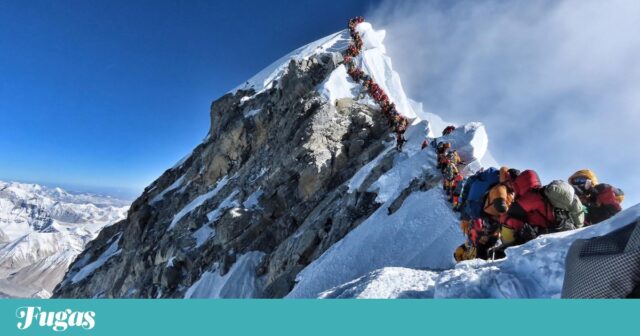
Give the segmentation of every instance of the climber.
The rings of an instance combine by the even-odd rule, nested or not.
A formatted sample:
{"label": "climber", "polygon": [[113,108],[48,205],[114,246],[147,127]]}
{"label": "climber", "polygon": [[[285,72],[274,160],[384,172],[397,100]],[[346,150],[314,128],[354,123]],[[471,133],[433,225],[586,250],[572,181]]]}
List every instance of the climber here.
{"label": "climber", "polygon": [[445,166],[443,170],[444,184],[444,189],[449,197],[449,200],[452,204],[454,201],[453,196],[453,192],[457,185],[457,182],[463,178],[459,173],[458,166],[461,161],[459,156],[455,150],[450,150],[446,152],[446,159]]}
{"label": "climber", "polygon": [[420,149],[424,149],[429,147],[430,146],[435,149],[437,149],[437,138],[430,138],[429,136],[429,132],[427,132],[426,136],[425,134],[425,139],[422,144]]}
{"label": "climber", "polygon": [[356,26],[360,23],[364,22],[364,18],[360,16],[357,16],[357,17],[350,19],[348,23],[348,27],[350,30],[354,30]]}
{"label": "climber", "polygon": [[500,232],[500,223],[485,215],[484,215],[469,222],[469,228],[468,239],[475,248],[476,252],[476,258],[478,258],[486,260],[490,258],[503,258],[504,256],[503,250],[493,248],[498,241]]}
{"label": "climber", "polygon": [[621,204],[624,199],[624,193],[620,189],[604,183],[599,183],[596,175],[590,170],[584,169],[575,173],[569,178],[569,182],[574,188],[576,192],[583,204],[587,209],[585,221],[585,225],[591,225],[599,223],[613,216],[621,210]]}
{"label": "climber", "polygon": [[481,170],[467,179],[462,190],[457,192],[460,196],[456,208],[461,211],[461,219],[460,226],[463,233],[474,247],[478,258],[486,259],[490,257],[503,257],[501,250],[494,254],[488,252],[498,241],[500,226],[500,215],[506,212],[513,199],[513,194],[511,182],[520,172],[515,169],[509,169],[504,166],[500,169],[492,168]]}
{"label": "climber", "polygon": [[395,110],[395,104],[391,102],[388,102],[382,106],[381,110],[383,115],[388,118],[391,116],[391,111],[394,110]]}
{"label": "climber", "polygon": [[[460,204],[461,214],[461,219],[468,221],[482,216],[485,202],[485,196],[492,187],[500,182],[500,174],[499,170],[493,167],[482,169],[469,177],[464,185],[460,196],[461,200]],[[461,227],[463,227],[465,223],[461,223]]]}
{"label": "climber", "polygon": [[447,142],[439,142],[436,150],[437,156],[437,169],[441,170],[445,168],[447,158],[446,157],[447,150],[451,147],[451,144]]}
{"label": "climber", "polygon": [[355,45],[358,50],[361,50],[363,46],[363,42],[359,34],[356,32],[353,36],[354,43]]}
{"label": "climber", "polygon": [[354,44],[350,44],[348,48],[347,47],[346,55],[353,57],[358,56],[359,52],[359,51],[355,45]]}
{"label": "climber", "polygon": [[465,185],[467,179],[464,178],[462,174],[458,174],[456,185],[453,191],[453,205],[452,209],[457,212],[461,211],[462,199],[461,197],[464,185]]}
{"label": "climber", "polygon": [[456,177],[458,176],[459,172],[456,164],[447,157],[445,165],[442,172],[443,174],[443,189],[445,192],[445,194],[451,198],[453,190],[455,187],[454,185]]}
{"label": "climber", "polygon": [[408,142],[407,141],[404,136],[404,132],[396,132],[396,147],[397,151],[401,152],[403,147],[404,143]]}
{"label": "climber", "polygon": [[468,260],[475,259],[477,255],[477,253],[476,248],[472,245],[470,241],[467,240],[467,241],[459,246],[458,246],[454,252],[454,258],[456,262],[459,262],[464,260]]}
{"label": "climber", "polygon": [[401,132],[403,133],[407,130],[409,125],[409,121],[406,117],[402,116],[401,115],[400,128]]}
{"label": "climber", "polygon": [[451,149],[447,154],[447,158],[453,163],[457,166],[460,166],[464,164],[464,162],[463,162],[455,149]]}
{"label": "climber", "polygon": [[367,78],[369,79],[364,79],[362,84],[365,90],[370,90],[371,85],[373,82],[371,78]]}
{"label": "climber", "polygon": [[520,173],[520,171],[516,169],[510,169],[506,167],[501,167],[499,173],[499,183],[493,186],[488,192],[484,204],[483,212],[494,220],[499,221],[501,215],[506,213],[514,199],[514,194],[512,182]]}
{"label": "climber", "polygon": [[458,173],[454,178],[451,184],[449,194],[449,202],[452,203],[452,210],[457,211],[459,203],[459,198],[461,191],[462,187],[461,187],[464,179],[461,173]]}
{"label": "climber", "polygon": [[381,97],[383,93],[382,89],[380,88],[378,84],[374,83],[372,83],[369,90],[372,97],[376,102],[379,102]]}
{"label": "climber", "polygon": [[364,72],[355,66],[356,65],[351,64],[348,69],[347,72],[350,77],[355,81],[358,82],[362,77],[364,73]]}
{"label": "climber", "polygon": [[502,258],[504,255],[501,249],[492,249],[496,244],[499,238],[500,228],[500,217],[507,212],[514,198],[512,182],[520,173],[517,169],[510,169],[506,167],[501,167],[499,174],[499,183],[492,186],[486,194],[483,209],[484,213],[478,218],[463,220],[460,226],[468,233],[470,241],[473,243],[477,250],[477,257],[482,259],[495,258]]}
{"label": "climber", "polygon": [[429,146],[429,142],[430,142],[429,138],[425,138],[425,139],[421,145],[421,150],[422,150],[428,147]]}
{"label": "climber", "polygon": [[444,136],[449,134],[455,130],[455,126],[451,125],[447,126],[442,132],[443,137]]}
{"label": "climber", "polygon": [[381,96],[379,102],[381,105],[385,105],[389,103],[389,99],[387,95],[381,89]]}
{"label": "climber", "polygon": [[542,185],[536,172],[532,170],[525,170],[515,178],[512,184],[515,196],[515,200],[509,208],[506,214],[501,216],[501,222],[502,226],[501,231],[502,249],[510,246],[524,243],[535,238],[540,234],[551,232],[556,228],[556,219],[553,207],[545,197],[542,189]]}

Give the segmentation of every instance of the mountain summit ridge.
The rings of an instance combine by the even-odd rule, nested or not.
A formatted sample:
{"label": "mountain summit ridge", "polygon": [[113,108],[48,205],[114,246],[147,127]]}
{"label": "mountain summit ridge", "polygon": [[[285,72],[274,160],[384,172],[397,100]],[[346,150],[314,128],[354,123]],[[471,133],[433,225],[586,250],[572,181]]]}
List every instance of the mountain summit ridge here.
{"label": "mountain summit ridge", "polygon": [[[395,151],[395,138],[378,105],[350,78],[342,56],[349,43],[348,31],[338,32],[294,51],[211,104],[211,127],[205,140],[190,154],[155,180],[133,204],[126,220],[104,229],[76,260],[54,293],[55,297],[142,297],[146,298],[289,297],[381,297],[475,296],[474,290],[442,291],[454,275],[478,273],[483,278],[493,266],[480,260],[456,265],[451,252],[465,239],[440,187],[441,178],[433,151],[419,148],[426,137],[433,138],[447,123],[407,97],[383,45],[384,34],[363,22],[357,28],[363,39],[362,52],[353,61],[384,90],[403,116],[410,119],[403,151]],[[487,166],[497,166],[487,149],[489,138],[481,123],[468,123],[437,140],[450,142],[467,164],[464,172],[469,174]],[[506,297],[534,295],[553,296],[555,287],[546,292],[527,289],[516,275],[514,282],[526,289],[500,293]],[[395,274],[430,283],[389,283],[390,276]],[[530,244],[539,248],[552,236],[537,239]],[[387,292],[370,290],[382,282],[388,284]],[[518,265],[518,257],[507,258],[504,265]],[[560,272],[555,262],[553,268],[541,268],[540,272]],[[561,249],[573,238],[554,245]],[[506,271],[531,269],[508,266]],[[465,282],[455,282],[452,286],[464,288]],[[579,237],[581,234],[569,233],[562,237]],[[513,249],[516,256],[523,248]]]}

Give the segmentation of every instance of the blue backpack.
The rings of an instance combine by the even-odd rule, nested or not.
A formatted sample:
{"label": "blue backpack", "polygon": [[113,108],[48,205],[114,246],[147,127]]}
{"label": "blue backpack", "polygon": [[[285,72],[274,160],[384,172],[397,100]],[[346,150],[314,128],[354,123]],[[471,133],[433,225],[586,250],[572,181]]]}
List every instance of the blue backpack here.
{"label": "blue backpack", "polygon": [[469,178],[463,189],[463,196],[462,215],[463,219],[472,219],[481,217],[483,213],[484,203],[485,197],[490,188],[499,183],[499,170],[492,167],[475,174]]}

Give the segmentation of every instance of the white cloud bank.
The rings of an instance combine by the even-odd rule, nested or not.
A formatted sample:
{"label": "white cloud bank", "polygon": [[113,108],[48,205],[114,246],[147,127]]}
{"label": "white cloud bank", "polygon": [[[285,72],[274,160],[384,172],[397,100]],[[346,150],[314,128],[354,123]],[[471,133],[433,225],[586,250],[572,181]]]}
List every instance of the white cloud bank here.
{"label": "white cloud bank", "polygon": [[366,16],[377,26],[388,29],[387,48],[410,96],[425,103],[427,109],[459,123],[475,120],[485,122],[492,141],[489,148],[500,163],[516,167],[536,169],[546,182],[556,178],[566,179],[573,171],[586,167],[594,170],[602,181],[621,187],[627,194],[626,207],[639,202],[640,179],[636,175],[640,170],[640,40],[640,1],[630,0],[597,1],[583,0],[543,1],[450,1],[406,2],[388,1]]}

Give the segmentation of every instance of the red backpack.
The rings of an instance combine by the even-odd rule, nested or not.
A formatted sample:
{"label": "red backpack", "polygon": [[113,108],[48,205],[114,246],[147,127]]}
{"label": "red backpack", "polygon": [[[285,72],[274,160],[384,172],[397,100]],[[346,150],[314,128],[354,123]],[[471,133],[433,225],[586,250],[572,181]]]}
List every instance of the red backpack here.
{"label": "red backpack", "polygon": [[523,195],[529,191],[533,189],[537,189],[542,187],[538,174],[532,170],[525,170],[514,180],[513,185],[514,190],[516,198]]}

